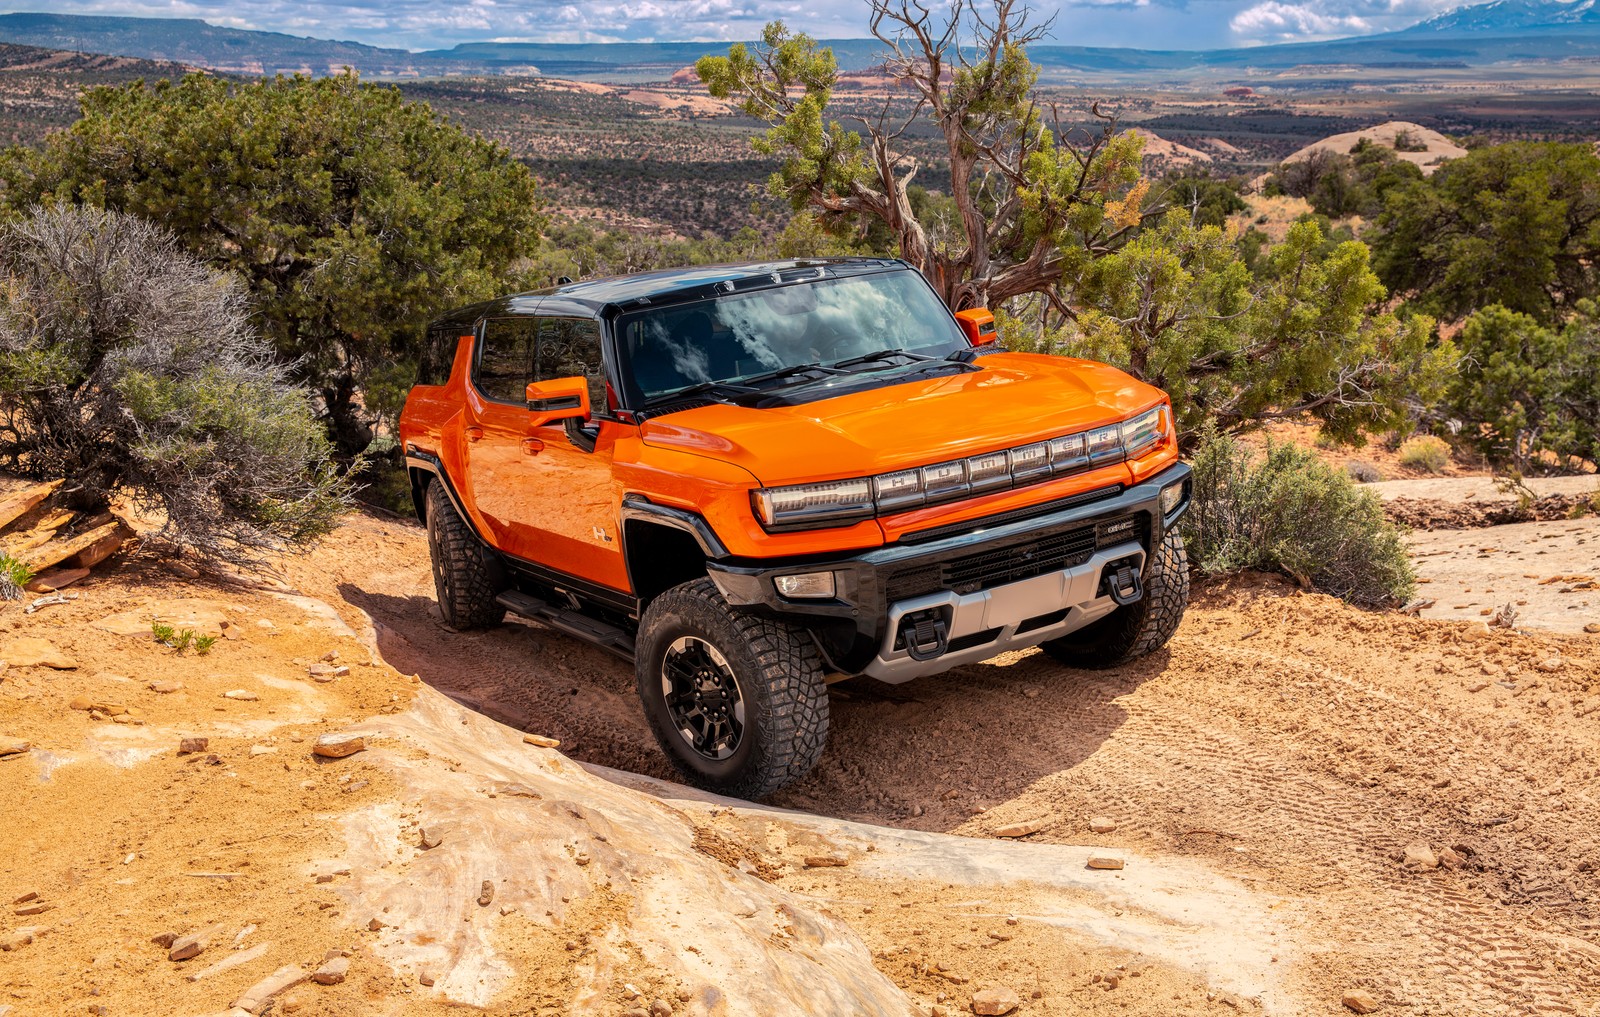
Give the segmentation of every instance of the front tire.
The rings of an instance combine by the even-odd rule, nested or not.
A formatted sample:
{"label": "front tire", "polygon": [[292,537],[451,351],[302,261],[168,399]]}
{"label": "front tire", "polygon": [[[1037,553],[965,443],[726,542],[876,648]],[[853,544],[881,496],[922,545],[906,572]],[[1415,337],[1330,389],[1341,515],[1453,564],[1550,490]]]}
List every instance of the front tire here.
{"label": "front tire", "polygon": [[462,631],[492,627],[504,620],[505,610],[495,599],[506,587],[504,567],[493,551],[481,542],[458,513],[439,480],[429,483],[426,499],[426,527],[438,602],[443,620],[452,628]]}
{"label": "front tire", "polygon": [[1185,612],[1189,597],[1189,579],[1186,553],[1182,539],[1175,529],[1165,535],[1144,575],[1144,595],[1137,602],[1119,607],[1105,617],[1065,636],[1041,644],[1043,650],[1058,662],[1077,668],[1106,670],[1151,653],[1165,645],[1176,630]]}
{"label": "front tire", "polygon": [[805,775],[820,759],[828,732],[828,703],[820,653],[804,630],[781,622],[733,611],[709,577],[675,586],[653,600],[641,618],[636,657],[636,683],[647,718],[665,754],[689,783],[713,792],[748,799],[760,798]]}

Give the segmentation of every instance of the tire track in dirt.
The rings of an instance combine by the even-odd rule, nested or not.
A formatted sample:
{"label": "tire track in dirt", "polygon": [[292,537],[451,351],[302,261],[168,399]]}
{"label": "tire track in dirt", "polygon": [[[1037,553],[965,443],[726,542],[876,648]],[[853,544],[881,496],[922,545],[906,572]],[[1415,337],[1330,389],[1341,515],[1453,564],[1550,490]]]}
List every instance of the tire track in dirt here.
{"label": "tire track in dirt", "polygon": [[1429,990],[1414,988],[1405,994],[1409,1003],[1439,1006],[1472,997],[1492,1007],[1540,1013],[1570,1013],[1558,975],[1536,956],[1531,944],[1500,932],[1508,917],[1481,898],[1449,888],[1450,872],[1406,872],[1389,857],[1398,831],[1425,829],[1433,844],[1462,842],[1397,802],[1379,801],[1362,789],[1299,780],[1285,790],[1281,752],[1262,750],[1260,738],[1248,741],[1171,711],[1139,710],[1124,729],[1130,755],[1141,757],[1145,765],[1190,763],[1197,780],[1212,787],[1217,798],[1213,812],[1231,817],[1225,827],[1247,845],[1275,841],[1273,867],[1272,882],[1292,885],[1315,878],[1329,858],[1342,861],[1343,891],[1335,900],[1317,902],[1317,909],[1336,908],[1342,916],[1334,925],[1349,929],[1366,928],[1361,943],[1383,954],[1366,962],[1374,979],[1393,969],[1397,944],[1416,943],[1406,963],[1433,972],[1440,984]]}

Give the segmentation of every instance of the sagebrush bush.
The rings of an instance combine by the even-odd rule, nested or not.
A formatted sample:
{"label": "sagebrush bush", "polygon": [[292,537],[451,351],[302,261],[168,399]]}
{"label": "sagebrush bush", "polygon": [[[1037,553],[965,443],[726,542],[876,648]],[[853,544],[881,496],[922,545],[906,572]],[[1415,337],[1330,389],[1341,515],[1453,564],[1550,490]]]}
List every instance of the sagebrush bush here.
{"label": "sagebrush bush", "polygon": [[1383,475],[1377,466],[1369,462],[1360,460],[1351,460],[1346,463],[1346,473],[1355,481],[1360,484],[1375,483],[1383,480]]}
{"label": "sagebrush bush", "polygon": [[265,550],[306,542],[329,530],[336,514],[349,503],[349,481],[333,468],[330,443],[303,392],[290,385],[267,344],[249,327],[244,289],[232,277],[215,272],[182,251],[169,232],[131,215],[88,208],[38,209],[0,234],[0,464],[37,479],[62,477],[81,508],[102,508],[119,489],[166,515],[161,538],[203,557],[239,564],[259,564]]}
{"label": "sagebrush bush", "polygon": [[1250,570],[1283,572],[1303,584],[1357,603],[1381,604],[1410,597],[1416,580],[1398,530],[1386,519],[1378,496],[1358,488],[1351,478],[1319,459],[1314,452],[1291,444],[1271,443],[1256,455],[1232,438],[1207,427],[1193,459],[1194,485],[1192,505],[1182,526],[1191,566],[1208,575]]}
{"label": "sagebrush bush", "polygon": [[1440,473],[1447,467],[1450,459],[1450,446],[1443,440],[1433,435],[1422,435],[1408,440],[1399,447],[1398,460],[1402,466],[1430,473]]}

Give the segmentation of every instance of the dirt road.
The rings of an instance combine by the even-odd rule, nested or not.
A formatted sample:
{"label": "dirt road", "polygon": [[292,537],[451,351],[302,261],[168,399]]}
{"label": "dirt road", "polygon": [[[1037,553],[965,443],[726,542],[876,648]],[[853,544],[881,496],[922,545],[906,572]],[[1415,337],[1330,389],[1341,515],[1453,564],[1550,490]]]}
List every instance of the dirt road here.
{"label": "dirt road", "polygon": [[[1337,1013],[1342,990],[1363,985],[1383,1004],[1415,1014],[1596,1014],[1600,1007],[1600,637],[1493,632],[1477,620],[1452,623],[1365,612],[1264,579],[1206,588],[1168,649],[1137,665],[1099,674],[1062,670],[1035,653],[1011,655],[898,688],[854,681],[833,687],[830,748],[817,770],[773,804],[864,822],[985,837],[1005,823],[1044,818],[1049,825],[1029,839],[1202,859],[1276,900],[1274,913],[1308,949],[1297,959],[1298,1013]],[[339,543],[296,567],[292,580],[310,593],[324,592],[372,615],[383,655],[394,667],[514,725],[560,738],[573,758],[657,777],[671,776],[644,727],[627,664],[564,637],[520,622],[474,636],[447,632],[435,618],[422,531],[407,524],[356,519]],[[1405,862],[1411,844],[1425,844],[1439,866]],[[1090,816],[1112,819],[1114,832],[1090,832]],[[871,943],[875,920],[864,914],[856,924]]]}

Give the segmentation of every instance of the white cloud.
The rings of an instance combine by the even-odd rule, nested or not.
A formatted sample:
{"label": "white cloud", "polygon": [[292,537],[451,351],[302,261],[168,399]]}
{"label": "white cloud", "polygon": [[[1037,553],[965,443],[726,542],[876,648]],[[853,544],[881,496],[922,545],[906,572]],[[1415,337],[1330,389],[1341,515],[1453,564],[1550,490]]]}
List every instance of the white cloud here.
{"label": "white cloud", "polygon": [[1291,4],[1269,0],[1236,13],[1230,22],[1230,28],[1237,34],[1254,39],[1287,40],[1361,34],[1371,31],[1371,27],[1365,19],[1356,15],[1325,12],[1320,3]]}
{"label": "white cloud", "polygon": [[1396,30],[1433,15],[1462,5],[1462,0],[1305,0],[1301,2],[1283,2],[1279,0],[1262,0],[1235,13],[1228,24],[1232,33],[1243,40],[1255,42],[1278,42],[1322,39]]}

